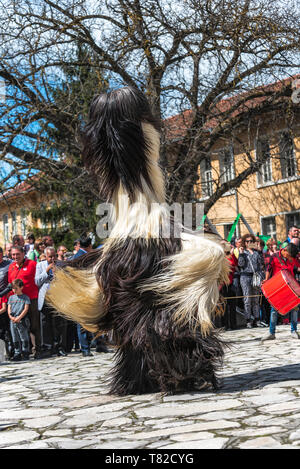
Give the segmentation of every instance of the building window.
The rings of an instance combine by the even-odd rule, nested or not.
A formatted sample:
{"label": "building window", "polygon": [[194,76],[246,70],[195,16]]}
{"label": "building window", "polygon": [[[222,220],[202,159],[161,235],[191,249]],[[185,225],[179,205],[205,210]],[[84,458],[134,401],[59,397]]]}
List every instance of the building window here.
{"label": "building window", "polygon": [[220,151],[219,155],[220,169],[220,173],[221,183],[225,183],[230,181],[235,178],[234,159],[233,149],[232,147],[228,147]]}
{"label": "building window", "polygon": [[257,141],[256,150],[256,158],[258,162],[263,161],[259,169],[258,174],[258,182],[261,186],[261,184],[265,184],[272,181],[272,162],[270,150],[270,145],[268,139],[261,139]]}
{"label": "building window", "polygon": [[212,173],[211,162],[210,157],[201,161],[200,166],[201,177],[202,193],[202,197],[208,197],[212,196],[213,192],[213,182]]}
{"label": "building window", "polygon": [[16,235],[17,233],[17,222],[16,213],[14,210],[12,213],[12,236]]}
{"label": "building window", "polygon": [[8,216],[9,215],[5,214],[3,216],[3,227],[4,241],[6,245],[9,241],[9,227]]}
{"label": "building window", "polygon": [[280,157],[281,172],[284,179],[289,178],[295,176],[297,172],[296,167],[296,161],[295,156],[293,139],[290,132],[283,132],[280,137],[279,147]]}
{"label": "building window", "polygon": [[26,213],[25,209],[22,209],[20,213],[21,221],[21,233],[24,238],[26,235]]}
{"label": "building window", "polygon": [[275,239],[276,239],[276,221],[274,216],[270,216],[272,217],[268,217],[262,218],[262,234],[265,236],[269,236]]}
{"label": "building window", "polygon": [[298,212],[293,212],[286,214],[286,225],[287,233],[291,226],[295,226],[300,227],[300,211],[296,211]]}

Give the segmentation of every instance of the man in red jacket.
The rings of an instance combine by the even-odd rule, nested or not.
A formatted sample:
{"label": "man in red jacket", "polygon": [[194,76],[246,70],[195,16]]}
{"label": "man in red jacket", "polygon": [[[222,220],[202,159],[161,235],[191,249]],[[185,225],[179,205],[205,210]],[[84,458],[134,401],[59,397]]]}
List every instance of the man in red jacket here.
{"label": "man in red jacket", "polygon": [[[300,264],[297,258],[297,247],[293,244],[284,242],[281,247],[280,252],[273,255],[267,269],[265,282],[266,281],[277,273],[282,270],[288,270],[295,277],[298,270],[299,272]],[[261,341],[263,342],[267,340],[274,340],[278,314],[272,305],[270,319],[270,324],[269,333],[263,337],[262,337]],[[290,311],[291,317],[291,337],[296,339],[300,339],[300,337],[297,331],[298,311],[298,307]]]}
{"label": "man in red jacket", "polygon": [[31,302],[29,306],[30,330],[30,334],[33,347],[33,354],[34,358],[40,358],[41,350],[41,338],[40,315],[37,304],[38,298],[38,288],[35,283],[36,263],[35,261],[25,258],[24,249],[20,246],[13,246],[11,254],[14,262],[10,264],[8,271],[8,282],[10,283],[17,278],[22,279],[24,284],[23,293],[29,297]]}

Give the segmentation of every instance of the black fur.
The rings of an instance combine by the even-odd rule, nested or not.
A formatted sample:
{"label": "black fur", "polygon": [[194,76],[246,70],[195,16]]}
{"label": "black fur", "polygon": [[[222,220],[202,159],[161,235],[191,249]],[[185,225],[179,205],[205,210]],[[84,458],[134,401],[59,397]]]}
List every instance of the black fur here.
{"label": "black fur", "polygon": [[98,273],[99,278],[107,303],[107,314],[99,325],[99,329],[113,329],[115,340],[118,346],[115,365],[111,383],[111,393],[122,395],[161,391],[171,392],[195,389],[200,382],[206,381],[216,387],[217,383],[215,371],[221,363],[224,348],[215,333],[203,339],[200,329],[194,334],[189,327],[181,328],[174,324],[171,315],[164,306],[156,306],[157,295],[154,291],[141,294],[139,290],[141,283],[155,275],[167,265],[161,260],[181,250],[181,241],[177,239],[150,240],[148,244],[142,239],[128,239],[125,244],[112,250],[103,258]]}
{"label": "black fur", "polygon": [[89,120],[83,135],[83,159],[85,164],[97,178],[101,197],[105,200],[109,200],[121,181],[132,202],[135,189],[142,191],[142,178],[152,190],[151,181],[148,174],[147,145],[142,129],[142,122],[150,123],[159,131],[159,121],[152,114],[148,102],[142,93],[137,88],[125,87],[106,94],[102,94],[94,98],[90,108]]}

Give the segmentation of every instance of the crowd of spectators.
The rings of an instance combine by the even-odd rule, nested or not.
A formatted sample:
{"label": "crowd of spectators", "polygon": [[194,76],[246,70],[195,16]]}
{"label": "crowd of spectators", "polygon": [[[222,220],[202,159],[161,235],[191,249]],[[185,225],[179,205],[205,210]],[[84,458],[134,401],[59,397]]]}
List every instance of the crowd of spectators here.
{"label": "crowd of spectators", "polygon": [[108,338],[103,336],[95,338],[92,334],[73,322],[56,313],[46,301],[46,293],[54,277],[56,268],[61,267],[68,260],[76,258],[92,249],[92,242],[89,237],[83,236],[74,242],[73,252],[69,252],[65,246],[61,245],[55,248],[52,237],[48,235],[36,240],[31,232],[25,240],[23,236],[19,235],[14,236],[11,243],[6,244],[4,251],[0,246],[0,338],[5,342],[6,354],[7,359],[14,361],[44,358],[54,356],[65,356],[72,351],[80,353],[84,356],[92,356],[91,348],[94,347],[96,352],[110,352],[107,346]]}
{"label": "crowd of spectators", "polygon": [[216,325],[221,326],[228,330],[243,326],[248,328],[259,327],[269,327],[270,331],[264,338],[268,340],[275,338],[275,328],[278,323],[291,322],[291,334],[296,338],[300,337],[297,332],[297,325],[300,309],[299,307],[291,311],[287,317],[279,316],[277,312],[270,304],[263,294],[261,288],[262,284],[278,271],[287,268],[299,283],[300,263],[300,229],[296,226],[290,226],[287,239],[281,243],[271,237],[265,242],[258,236],[248,233],[238,238],[233,239],[231,243],[223,241],[225,253],[231,265],[230,284],[222,287],[222,295],[224,299],[225,313],[221,318],[216,318]]}
{"label": "crowd of spectators", "polygon": [[[91,356],[91,346],[95,347],[96,352],[108,352],[107,344],[110,340],[103,336],[95,338],[91,333],[83,329],[80,325],[68,320],[56,313],[46,301],[46,294],[55,274],[55,270],[69,260],[74,259],[92,250],[92,241],[88,236],[84,236],[74,242],[73,251],[69,253],[65,246],[61,245],[55,248],[53,240],[49,235],[36,239],[30,232],[25,241],[22,235],[15,235],[10,243],[6,244],[4,251],[0,246],[0,337],[5,343],[7,359],[15,361],[28,360],[31,355],[34,359],[54,356],[65,356],[72,351],[80,353],[84,356]],[[229,330],[241,327],[270,327],[266,340],[275,338],[275,328],[279,321],[291,321],[291,333],[298,339],[297,327],[299,308],[291,311],[289,317],[283,320],[271,306],[261,291],[261,285],[284,265],[295,277],[299,283],[300,263],[300,229],[293,225],[289,230],[288,237],[283,243],[279,243],[272,237],[266,243],[260,238],[248,233],[239,238],[233,239],[231,243],[223,241],[225,254],[231,265],[229,284],[223,286],[221,292],[224,299],[224,315],[215,319],[215,325]]]}

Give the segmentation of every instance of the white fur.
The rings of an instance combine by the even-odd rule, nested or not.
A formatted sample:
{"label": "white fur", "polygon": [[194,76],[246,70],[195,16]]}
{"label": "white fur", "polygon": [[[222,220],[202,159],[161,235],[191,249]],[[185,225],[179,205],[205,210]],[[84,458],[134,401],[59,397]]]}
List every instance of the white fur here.
{"label": "white fur", "polygon": [[228,282],[229,264],[224,255],[224,250],[220,244],[204,237],[183,233],[182,235],[183,247],[182,251],[169,258],[170,264],[168,268],[160,274],[146,282],[141,287],[141,291],[152,290],[156,292],[160,297],[159,303],[168,304],[170,309],[174,311],[174,320],[183,325],[192,324],[194,327],[201,326],[201,334],[206,335],[213,328],[212,318],[217,306],[219,298],[219,285]]}

